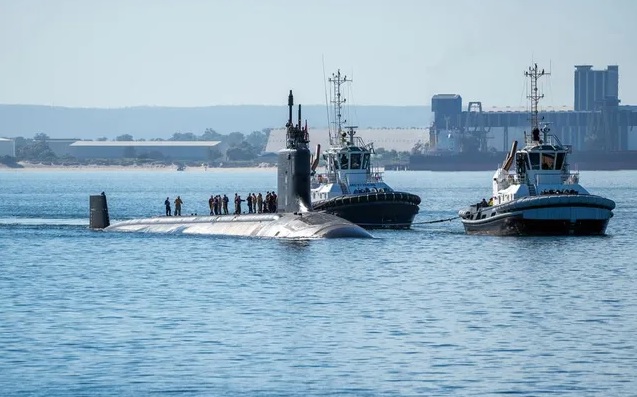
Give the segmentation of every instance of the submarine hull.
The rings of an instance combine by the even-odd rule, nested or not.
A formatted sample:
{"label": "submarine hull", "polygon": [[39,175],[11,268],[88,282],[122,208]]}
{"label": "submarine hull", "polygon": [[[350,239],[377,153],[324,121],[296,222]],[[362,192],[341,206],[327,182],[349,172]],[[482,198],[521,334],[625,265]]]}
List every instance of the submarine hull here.
{"label": "submarine hull", "polygon": [[105,231],[204,235],[215,235],[276,238],[310,239],[315,238],[368,238],[372,237],[366,230],[345,220],[329,214],[312,212],[293,214],[288,213],[209,216],[157,217],[129,220],[116,223],[104,228]]}

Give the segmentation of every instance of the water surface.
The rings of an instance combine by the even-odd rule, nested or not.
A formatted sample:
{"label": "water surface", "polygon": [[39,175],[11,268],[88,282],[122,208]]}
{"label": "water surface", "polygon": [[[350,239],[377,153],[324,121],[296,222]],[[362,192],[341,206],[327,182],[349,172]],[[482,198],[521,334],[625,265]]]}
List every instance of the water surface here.
{"label": "water surface", "polygon": [[374,231],[375,239],[294,241],[221,237],[115,233],[88,230],[88,196],[105,191],[114,220],[162,214],[164,197],[183,197],[183,213],[207,213],[207,199],[211,194],[265,192],[276,188],[275,172],[29,171],[0,170],[0,395],[43,396],[114,395],[262,396],[287,395],[516,395],[635,396],[637,315],[636,278],[633,249],[637,218],[637,171],[582,172],[582,184],[592,192],[614,199],[618,205],[605,237],[508,238],[465,235],[459,221],[424,223],[456,216],[457,210],[490,195],[491,172],[388,172],[385,179],[393,188],[418,194],[424,199],[412,231]]}

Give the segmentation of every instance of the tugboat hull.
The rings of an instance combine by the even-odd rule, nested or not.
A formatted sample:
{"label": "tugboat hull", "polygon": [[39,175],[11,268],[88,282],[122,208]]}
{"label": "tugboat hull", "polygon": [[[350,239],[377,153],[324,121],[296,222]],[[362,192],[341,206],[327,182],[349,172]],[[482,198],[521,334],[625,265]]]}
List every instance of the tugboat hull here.
{"label": "tugboat hull", "polygon": [[524,219],[523,215],[512,216],[492,221],[471,223],[463,222],[465,230],[468,234],[479,234],[503,236],[544,236],[567,235],[604,235],[609,220],[577,220],[573,222],[569,220],[552,220],[546,219],[542,220]]}
{"label": "tugboat hull", "polygon": [[474,205],[468,210],[458,212],[466,232],[470,234],[480,234],[504,236],[543,235],[604,235],[609,221],[613,215],[612,210],[615,206],[614,201],[593,195],[550,195],[524,198],[502,205],[478,208]]}
{"label": "tugboat hull", "polygon": [[313,204],[313,209],[335,215],[368,229],[378,229],[382,228],[393,229],[409,229],[419,209],[420,199],[417,195],[399,192],[387,192],[383,193],[372,193],[345,195],[319,202]]}

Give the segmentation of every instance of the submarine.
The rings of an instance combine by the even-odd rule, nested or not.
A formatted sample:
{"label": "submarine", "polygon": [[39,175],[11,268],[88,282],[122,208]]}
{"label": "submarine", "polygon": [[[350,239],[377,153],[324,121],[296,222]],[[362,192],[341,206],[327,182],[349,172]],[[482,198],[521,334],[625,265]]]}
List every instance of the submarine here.
{"label": "submarine", "polygon": [[239,236],[251,237],[303,239],[326,238],[372,238],[371,234],[361,227],[342,218],[326,213],[312,211],[310,187],[311,179],[311,156],[309,148],[309,136],[307,127],[301,127],[301,105],[298,106],[298,124],[293,124],[293,95],[291,89],[288,98],[289,117],[286,126],[286,148],[278,152],[277,186],[278,192],[277,213],[226,215],[202,216],[160,216],[127,220],[111,224],[108,209],[107,201],[105,193],[90,196],[90,229],[119,232],[171,233],[177,234]]}

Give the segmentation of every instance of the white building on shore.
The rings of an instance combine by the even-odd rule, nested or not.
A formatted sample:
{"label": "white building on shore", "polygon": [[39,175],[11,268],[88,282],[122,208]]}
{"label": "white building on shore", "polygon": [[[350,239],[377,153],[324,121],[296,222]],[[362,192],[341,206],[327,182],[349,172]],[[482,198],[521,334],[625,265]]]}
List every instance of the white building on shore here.
{"label": "white building on shore", "polygon": [[11,157],[15,157],[16,156],[15,149],[15,141],[12,139],[4,138],[0,138],[0,157],[7,156]]}
{"label": "white building on shore", "polygon": [[80,159],[107,159],[124,158],[145,157],[159,159],[188,160],[207,161],[214,157],[213,149],[219,150],[220,141],[76,141],[69,144],[70,154],[74,157]]}
{"label": "white building on shore", "polygon": [[[398,152],[409,152],[419,143],[429,142],[429,128],[357,128],[356,136],[361,137],[365,143],[373,143],[375,149],[381,148],[387,151],[394,150]],[[286,129],[272,129],[264,152],[277,152],[286,147]],[[317,144],[321,145],[322,150],[329,148],[329,133],[326,128],[320,129],[313,129],[309,128],[310,145],[314,148]]]}

